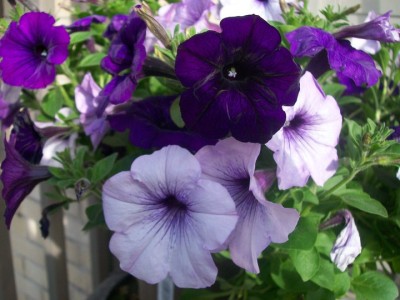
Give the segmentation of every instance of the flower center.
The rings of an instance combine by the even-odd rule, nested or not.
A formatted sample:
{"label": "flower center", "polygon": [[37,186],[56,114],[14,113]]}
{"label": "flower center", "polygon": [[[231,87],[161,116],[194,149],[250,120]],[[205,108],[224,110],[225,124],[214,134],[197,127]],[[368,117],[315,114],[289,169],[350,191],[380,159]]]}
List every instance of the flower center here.
{"label": "flower center", "polygon": [[164,201],[166,208],[167,208],[171,211],[186,211],[187,205],[181,202],[173,196],[168,196]]}
{"label": "flower center", "polygon": [[259,2],[268,3],[269,0],[258,0]]}
{"label": "flower center", "polygon": [[46,47],[42,45],[38,45],[37,47],[36,45],[35,51],[34,49],[35,54],[41,57],[42,58],[46,58],[48,54],[48,51]]}
{"label": "flower center", "polygon": [[234,65],[230,64],[232,65],[228,65],[223,68],[222,73],[225,79],[227,79],[231,81],[241,80],[245,78],[246,76],[246,75],[242,67],[238,65]]}

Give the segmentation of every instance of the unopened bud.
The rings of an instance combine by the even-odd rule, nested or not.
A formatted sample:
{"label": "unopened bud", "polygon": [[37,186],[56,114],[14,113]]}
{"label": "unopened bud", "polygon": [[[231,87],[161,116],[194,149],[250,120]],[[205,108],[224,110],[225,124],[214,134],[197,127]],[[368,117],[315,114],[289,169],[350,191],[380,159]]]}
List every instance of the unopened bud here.
{"label": "unopened bud", "polygon": [[153,16],[151,11],[147,4],[144,2],[141,3],[143,4],[139,4],[134,7],[135,12],[136,12],[141,19],[146,23],[147,27],[162,44],[167,48],[169,48],[171,44],[171,40],[166,31],[161,25]]}
{"label": "unopened bud", "polygon": [[79,201],[84,193],[87,191],[90,186],[90,181],[86,178],[82,178],[76,182],[75,185],[75,189],[76,199]]}

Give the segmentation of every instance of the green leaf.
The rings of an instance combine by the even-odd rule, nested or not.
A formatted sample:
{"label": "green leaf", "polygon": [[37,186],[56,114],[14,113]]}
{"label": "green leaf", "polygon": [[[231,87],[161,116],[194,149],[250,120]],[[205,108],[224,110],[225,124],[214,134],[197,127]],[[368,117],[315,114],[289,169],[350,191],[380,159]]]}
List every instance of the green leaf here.
{"label": "green leaf", "polygon": [[92,175],[91,182],[96,183],[107,177],[107,176],[113,168],[114,165],[117,157],[116,153],[113,154],[104,158],[96,163],[93,167],[92,171]]}
{"label": "green leaf", "polygon": [[333,290],[336,297],[339,298],[347,293],[350,288],[350,277],[348,273],[346,272],[341,272],[340,270],[336,269],[335,270],[335,274],[334,285]]}
{"label": "green leaf", "polygon": [[55,88],[48,92],[44,99],[43,99],[41,107],[44,113],[48,116],[52,118],[54,118],[55,114],[60,110],[63,105],[64,102],[63,97],[59,89]]}
{"label": "green leaf", "polygon": [[321,288],[317,289],[319,290],[313,291],[312,291],[306,294],[305,300],[322,300],[320,299],[327,300],[335,300],[335,296],[331,291]]}
{"label": "green leaf", "polygon": [[303,250],[311,250],[315,243],[317,236],[320,217],[312,216],[307,217],[301,217],[297,225],[295,230],[289,235],[289,239],[286,243],[275,245],[280,248],[286,249]]}
{"label": "green leaf", "polygon": [[350,190],[349,189],[340,191],[336,194],[340,199],[348,205],[368,213],[378,215],[387,219],[388,215],[386,208],[378,201],[370,197],[370,195],[364,192],[357,190]]}
{"label": "green leaf", "polygon": [[84,226],[83,230],[88,230],[92,228],[96,227],[100,225],[105,225],[105,221],[103,213],[102,205],[100,204],[95,204],[88,207],[87,207],[85,212],[88,218],[88,222]]}
{"label": "green leaf", "polygon": [[392,300],[396,299],[399,294],[398,289],[395,283],[389,278],[383,274],[379,272],[375,271],[369,271],[354,278],[351,284],[354,291],[356,293],[357,299],[362,300]]}
{"label": "green leaf", "polygon": [[330,95],[334,97],[335,98],[339,98],[346,88],[344,85],[337,83],[331,83],[323,86],[324,92],[328,95]]}
{"label": "green leaf", "polygon": [[320,257],[318,252],[315,247],[310,250],[290,250],[289,253],[290,258],[291,258],[295,268],[299,274],[303,281],[307,281],[311,279],[315,275],[319,269],[320,263]]}
{"label": "green leaf", "polygon": [[311,280],[313,282],[322,287],[327,289],[331,291],[335,290],[334,289],[335,280],[334,267],[332,263],[326,259],[322,257],[320,257],[320,266],[317,273],[316,274]]}
{"label": "green leaf", "polygon": [[95,53],[93,53],[86,56],[82,59],[78,66],[78,67],[82,68],[87,67],[99,66],[101,61],[106,55],[106,54],[99,52]]}
{"label": "green leaf", "polygon": [[89,39],[92,35],[92,33],[90,32],[76,32],[71,34],[70,35],[70,43],[71,45],[85,41]]}

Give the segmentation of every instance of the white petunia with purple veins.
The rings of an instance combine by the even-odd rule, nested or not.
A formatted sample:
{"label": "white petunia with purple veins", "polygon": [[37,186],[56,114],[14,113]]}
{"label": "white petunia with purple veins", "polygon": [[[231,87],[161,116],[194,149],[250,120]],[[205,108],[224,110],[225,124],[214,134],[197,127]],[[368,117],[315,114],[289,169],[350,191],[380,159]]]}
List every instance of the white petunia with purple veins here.
{"label": "white petunia with purple veins", "polygon": [[306,185],[310,175],[317,185],[322,186],[335,172],[338,166],[338,156],[335,148],[338,143],[340,133],[342,125],[342,119],[338,105],[333,97],[325,95],[321,88],[310,72],[306,72],[302,77],[300,81],[300,90],[297,101],[293,107],[284,107],[286,114],[286,124],[272,138],[266,145],[270,149],[274,152],[273,158],[277,164],[277,169],[278,187],[281,189],[287,189],[296,186],[302,187]]}
{"label": "white petunia with purple veins", "polygon": [[257,258],[261,253],[271,242],[282,243],[288,241],[288,236],[295,228],[299,219],[299,214],[295,209],[285,208],[282,205],[270,202],[265,199],[264,192],[269,189],[275,179],[275,175],[271,172],[263,171],[255,171],[255,164],[260,151],[260,144],[238,142],[232,137],[219,142],[214,146],[205,146],[197,152],[196,156],[200,162],[205,178],[219,182],[227,189],[235,202],[239,217],[238,222],[235,229],[226,243],[229,248],[232,259],[234,263],[250,272],[259,273]]}
{"label": "white petunia with purple veins", "polygon": [[338,216],[341,216],[345,223],[345,227],[340,233],[336,240],[332,250],[331,249],[330,258],[341,271],[344,272],[349,264],[353,263],[356,257],[360,254],[362,249],[361,244],[360,236],[352,215],[349,210],[344,210],[340,212],[339,211]]}
{"label": "white petunia with purple veins", "polygon": [[103,187],[103,207],[105,219],[109,228],[115,232],[110,242],[110,249],[119,260],[122,269],[151,284],[158,283],[169,275],[178,287],[199,288],[210,286],[216,281],[217,269],[212,259],[211,252],[221,248],[235,227],[238,218],[233,200],[225,188],[218,183],[201,178],[201,168],[197,159],[188,151],[178,146],[168,146],[150,155],[141,156],[134,161],[129,171],[119,173],[110,178]]}

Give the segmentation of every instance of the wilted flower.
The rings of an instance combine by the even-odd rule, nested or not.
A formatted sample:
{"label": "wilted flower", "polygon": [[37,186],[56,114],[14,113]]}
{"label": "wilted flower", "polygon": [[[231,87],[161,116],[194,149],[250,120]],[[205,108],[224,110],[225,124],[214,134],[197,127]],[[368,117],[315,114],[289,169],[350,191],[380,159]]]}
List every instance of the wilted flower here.
{"label": "wilted flower", "polygon": [[210,31],[196,35],[181,44],[178,49],[175,68],[177,76],[184,86],[188,88],[181,96],[180,105],[183,119],[188,128],[209,138],[222,138],[230,132],[232,136],[241,141],[265,143],[284,124],[285,116],[281,105],[293,105],[296,100],[299,88],[299,81],[300,68],[294,62],[288,50],[280,46],[281,40],[279,32],[258,16],[250,16],[227,18],[221,21],[221,33]]}
{"label": "wilted flower", "polygon": [[[290,50],[295,57],[314,57],[309,64],[323,69],[316,71],[309,69],[317,78],[330,68],[336,71],[339,76],[345,77],[350,79],[354,82],[356,86],[372,86],[377,83],[382,74],[376,67],[374,61],[371,56],[362,51],[354,49],[347,40],[336,40],[334,36],[322,29],[305,26],[285,34],[291,46]],[[326,67],[321,60],[326,60],[330,63]]]}
{"label": "wilted flower", "polygon": [[199,288],[209,286],[215,282],[217,271],[210,252],[221,247],[236,225],[237,217],[234,203],[225,188],[215,182],[201,178],[201,168],[197,159],[186,150],[177,146],[168,146],[149,155],[139,157],[133,163],[130,171],[122,172],[110,178],[103,186],[103,208],[106,222],[111,230],[115,231],[110,243],[110,249],[119,260],[121,268],[135,276],[150,283],[160,282],[169,274],[174,282],[179,287]]}
{"label": "wilted flower", "polygon": [[[76,106],[80,113],[80,121],[83,126],[86,135],[90,137],[93,147],[97,148],[105,134],[106,134],[110,127],[107,118],[106,111],[103,110],[99,116],[97,112],[102,100],[99,96],[101,89],[96,83],[90,73],[88,73],[83,77],[82,83],[75,88],[75,100]],[[108,104],[104,110],[110,110],[112,106]]]}
{"label": "wilted flower", "polygon": [[101,67],[115,77],[105,86],[101,93],[106,102],[117,104],[125,102],[130,98],[137,85],[137,80],[146,57],[146,52],[143,44],[145,39],[146,25],[144,21],[137,16],[135,12],[132,12],[127,21],[120,30],[112,41],[108,54],[101,62]]}
{"label": "wilted flower", "polygon": [[229,247],[232,260],[239,266],[245,268],[248,272],[259,273],[257,259],[260,254],[271,242],[278,243],[286,242],[290,233],[294,230],[299,219],[299,214],[295,209],[285,208],[281,205],[267,201],[264,194],[272,184],[275,178],[270,172],[260,171],[255,171],[255,164],[260,151],[260,144],[242,143],[231,138],[218,142],[215,146],[205,146],[195,156],[200,162],[205,179],[216,181],[226,187],[235,202],[239,217],[238,222],[235,229],[225,244]]}
{"label": "wilted flower", "polygon": [[20,87],[15,87],[8,85],[1,81],[0,82],[0,119],[2,123],[2,127],[9,127],[12,123],[15,115],[18,111],[20,107],[19,100],[21,89]]}
{"label": "wilted flower", "polygon": [[160,148],[169,145],[178,145],[192,151],[197,151],[202,147],[209,144],[214,144],[218,141],[204,138],[195,133],[187,131],[185,128],[179,128],[174,122],[171,117],[170,110],[176,96],[161,96],[157,97],[151,97],[138,102],[134,102],[122,112],[107,116],[112,129],[119,131],[129,130],[129,137],[130,141],[133,145],[147,149],[156,148]]}
{"label": "wilted flower", "polygon": [[326,96],[310,72],[306,72],[302,77],[300,81],[300,92],[296,104],[292,107],[285,107],[286,117],[286,122],[283,128],[275,134],[266,146],[274,152],[274,159],[277,164],[277,168],[278,185],[280,189],[287,189],[294,186],[305,186],[310,176],[317,184],[322,186],[336,171],[338,164],[338,158],[336,149],[342,124],[342,119],[339,108],[334,98],[330,96]]}
{"label": "wilted flower", "polygon": [[55,65],[61,64],[66,60],[68,53],[69,35],[63,26],[54,26],[55,20],[51,15],[41,12],[28,12],[23,15],[18,23],[13,21],[0,41],[0,56],[2,59],[0,63],[1,76],[4,82],[10,85],[33,89],[43,88],[52,83],[56,76]]}
{"label": "wilted flower", "polygon": [[84,17],[75,21],[70,25],[65,27],[72,32],[70,33],[81,31],[88,31],[93,23],[103,23],[107,20],[107,16],[97,15],[92,15],[90,16]]}
{"label": "wilted flower", "polygon": [[47,167],[38,165],[42,155],[42,149],[40,137],[34,128],[33,124],[26,111],[22,111],[16,115],[16,121],[9,140],[4,139],[5,151],[5,158],[1,165],[2,172],[0,178],[3,185],[2,196],[6,203],[5,218],[6,225],[9,229],[13,217],[16,211],[24,199],[33,189],[37,184],[51,177]]}
{"label": "wilted flower", "polygon": [[337,214],[342,217],[342,218],[345,223],[345,227],[340,233],[336,240],[332,250],[330,254],[331,259],[342,272],[344,272],[348,265],[354,262],[355,258],[360,254],[362,249],[361,244],[359,233],[355,224],[354,219],[350,211],[346,210],[341,211]]}

